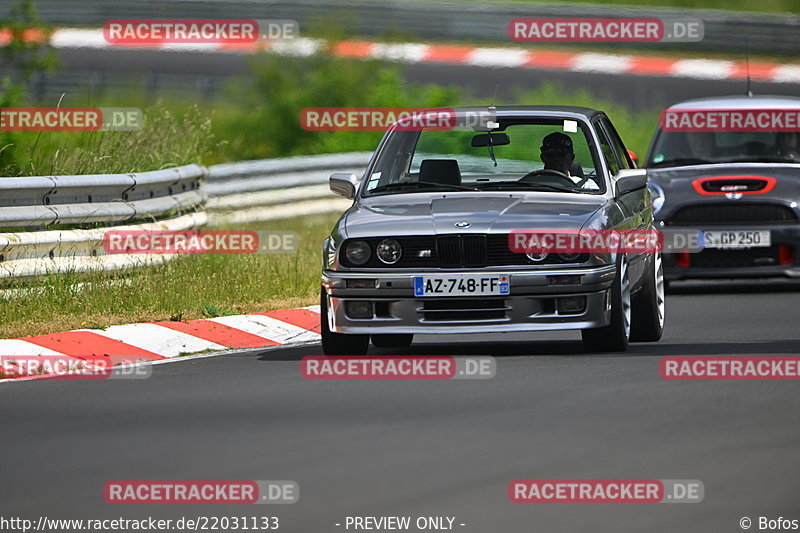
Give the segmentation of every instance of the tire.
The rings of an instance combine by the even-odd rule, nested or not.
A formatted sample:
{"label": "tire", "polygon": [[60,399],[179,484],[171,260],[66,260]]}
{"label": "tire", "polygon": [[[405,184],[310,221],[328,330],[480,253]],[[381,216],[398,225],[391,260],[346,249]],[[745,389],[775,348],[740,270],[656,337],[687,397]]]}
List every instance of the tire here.
{"label": "tire", "polygon": [[618,263],[617,273],[611,288],[611,322],[605,327],[585,329],[581,331],[584,347],[587,352],[618,352],[627,350],[630,337],[631,299],[627,262],[622,256]]}
{"label": "tire", "polygon": [[320,311],[322,346],[324,355],[366,355],[369,347],[369,335],[342,334],[331,332],[329,328],[328,319],[328,310],[325,289],[321,287],[320,303],[321,307]]}
{"label": "tire", "polygon": [[663,261],[660,253],[655,253],[645,272],[645,278],[642,290],[632,299],[632,306],[631,335],[630,340],[634,342],[654,342],[660,340],[663,334],[665,314],[665,283],[663,277]]}
{"label": "tire", "polygon": [[378,335],[372,335],[371,340],[373,345],[380,348],[404,348],[412,345],[414,334],[380,334]]}

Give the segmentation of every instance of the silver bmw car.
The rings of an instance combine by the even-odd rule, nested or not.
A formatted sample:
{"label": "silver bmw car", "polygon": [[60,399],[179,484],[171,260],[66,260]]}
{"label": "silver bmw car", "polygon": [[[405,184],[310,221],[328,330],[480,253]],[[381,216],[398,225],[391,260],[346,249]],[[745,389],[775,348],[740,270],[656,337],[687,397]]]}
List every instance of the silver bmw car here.
{"label": "silver bmw car", "polygon": [[514,235],[541,232],[558,233],[652,231],[653,221],[645,169],[636,169],[616,130],[603,112],[586,108],[555,106],[512,106],[483,108],[455,108],[458,119],[453,128],[389,128],[362,176],[337,172],[329,178],[332,191],[354,201],[324,241],[321,304],[323,349],[327,355],[364,355],[371,341],[376,347],[404,347],[411,344],[415,334],[451,334],[580,330],[588,351],[624,351],[631,341],[658,341],[664,328],[664,297],[661,255],[658,251],[611,248],[568,248],[551,241],[535,248],[513,247]]}

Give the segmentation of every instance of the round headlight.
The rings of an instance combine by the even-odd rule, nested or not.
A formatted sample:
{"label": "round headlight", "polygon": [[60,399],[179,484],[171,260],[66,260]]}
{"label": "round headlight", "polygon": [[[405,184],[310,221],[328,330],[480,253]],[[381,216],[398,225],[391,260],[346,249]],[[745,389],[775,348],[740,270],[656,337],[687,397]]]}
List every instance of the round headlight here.
{"label": "round headlight", "polygon": [[391,239],[384,239],[376,246],[376,254],[379,260],[385,264],[391,265],[396,263],[402,258],[402,246],[397,240]]}
{"label": "round headlight", "polygon": [[369,244],[365,241],[353,241],[347,244],[345,252],[348,262],[354,265],[359,266],[366,264],[370,260],[371,250]]}
{"label": "round headlight", "polygon": [[542,262],[548,257],[548,253],[543,251],[537,252],[530,252],[526,253],[526,257],[533,262]]}
{"label": "round headlight", "polygon": [[579,253],[558,253],[557,256],[561,261],[566,262],[574,262],[579,258],[581,254]]}
{"label": "round headlight", "polygon": [[650,195],[651,203],[653,207],[653,214],[657,214],[661,209],[665,201],[665,194],[662,188],[657,184],[653,182],[649,181],[647,185]]}

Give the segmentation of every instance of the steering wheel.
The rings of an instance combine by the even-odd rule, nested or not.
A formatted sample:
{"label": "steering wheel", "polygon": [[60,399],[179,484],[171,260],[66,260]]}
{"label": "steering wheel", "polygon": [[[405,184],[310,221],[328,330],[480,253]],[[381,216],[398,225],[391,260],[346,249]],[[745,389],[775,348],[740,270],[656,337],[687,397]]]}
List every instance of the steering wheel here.
{"label": "steering wheel", "polygon": [[562,181],[568,186],[573,188],[577,185],[566,174],[552,169],[542,169],[533,171],[523,176],[519,181],[524,182],[529,182],[534,183],[540,181],[536,177],[547,174],[557,178]]}

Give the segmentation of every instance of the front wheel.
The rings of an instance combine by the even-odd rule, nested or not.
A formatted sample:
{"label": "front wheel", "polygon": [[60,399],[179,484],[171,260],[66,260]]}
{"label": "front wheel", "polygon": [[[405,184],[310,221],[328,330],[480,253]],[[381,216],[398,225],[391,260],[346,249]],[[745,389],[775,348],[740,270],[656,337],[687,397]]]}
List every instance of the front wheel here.
{"label": "front wheel", "polygon": [[622,256],[618,262],[617,274],[612,285],[610,298],[611,308],[611,320],[608,326],[597,328],[585,329],[581,331],[585,350],[591,352],[617,352],[626,350],[629,343],[631,327],[631,302],[630,281],[628,275],[627,261]]}
{"label": "front wheel", "polygon": [[330,331],[328,321],[328,309],[325,288],[321,288],[320,307],[321,332],[323,353],[330,356],[339,355],[366,355],[369,347],[369,335],[341,334]]}
{"label": "front wheel", "polygon": [[663,264],[661,254],[655,253],[645,273],[645,279],[642,289],[634,298],[632,304],[631,341],[638,342],[654,342],[660,340],[663,334],[665,318],[665,285],[663,275]]}

